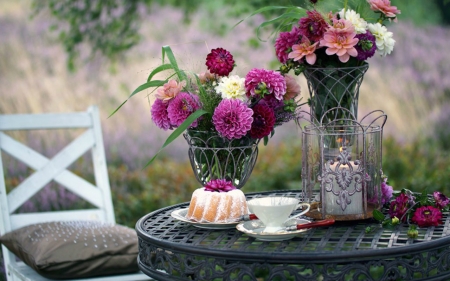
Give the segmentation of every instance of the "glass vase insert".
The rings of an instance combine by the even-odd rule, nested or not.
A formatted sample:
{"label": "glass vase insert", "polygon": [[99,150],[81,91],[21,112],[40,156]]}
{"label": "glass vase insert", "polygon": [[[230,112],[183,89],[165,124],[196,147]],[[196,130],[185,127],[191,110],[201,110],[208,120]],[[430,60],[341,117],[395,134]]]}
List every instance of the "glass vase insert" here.
{"label": "glass vase insert", "polygon": [[[305,201],[311,204],[311,209],[307,216],[317,219],[354,220],[372,218],[373,210],[382,208],[382,192],[381,188],[382,176],[382,140],[383,129],[387,116],[379,109],[368,114],[359,121],[353,120],[346,120],[345,124],[341,124],[339,119],[326,125],[317,123],[307,120],[304,116],[310,117],[304,111],[300,118],[310,123],[302,127],[302,182]],[[326,143],[331,141],[338,145],[338,150],[328,150]]]}
{"label": "glass vase insert", "polygon": [[[326,124],[337,119],[344,119],[357,120],[359,89],[365,74],[370,64],[365,63],[361,66],[351,67],[330,67],[320,68],[308,66],[303,72],[306,78],[310,95],[309,104],[310,102],[311,116],[317,119],[321,124]],[[334,108],[346,108],[348,111],[329,110]]]}
{"label": "glass vase insert", "polygon": [[242,188],[250,176],[252,172],[258,156],[258,146],[259,140],[246,137],[234,140],[229,140],[220,136],[215,132],[187,130],[184,136],[189,146],[188,155],[194,173],[198,181],[204,186],[209,181],[215,179],[225,179],[230,181],[238,188]]}

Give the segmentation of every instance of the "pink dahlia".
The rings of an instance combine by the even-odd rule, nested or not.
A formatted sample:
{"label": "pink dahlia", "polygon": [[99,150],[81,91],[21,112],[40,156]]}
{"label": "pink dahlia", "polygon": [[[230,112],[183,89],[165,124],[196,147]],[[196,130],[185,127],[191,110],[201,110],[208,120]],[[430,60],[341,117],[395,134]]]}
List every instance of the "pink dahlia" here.
{"label": "pink dahlia", "polygon": [[418,208],[417,208],[414,213],[411,221],[415,223],[420,227],[437,226],[442,223],[442,215],[441,211],[437,208],[430,206],[423,206]]}
{"label": "pink dahlia", "polygon": [[440,192],[436,191],[434,192],[433,193],[433,197],[435,201],[436,205],[439,209],[442,209],[446,207],[450,202],[449,198]]}
{"label": "pink dahlia", "polygon": [[155,95],[156,98],[163,101],[163,102],[167,102],[172,99],[181,92],[182,88],[186,85],[186,81],[182,81],[179,83],[175,80],[169,80],[168,83],[164,84],[163,87],[158,88],[158,89]]}
{"label": "pink dahlia", "polygon": [[220,76],[228,76],[231,71],[233,70],[235,61],[234,61],[233,57],[230,52],[222,48],[216,48],[211,51],[207,56],[206,61],[206,65],[208,69],[211,73],[216,74]]}
{"label": "pink dahlia", "polygon": [[216,130],[220,133],[219,134],[228,139],[239,139],[243,136],[245,136],[250,129],[253,121],[252,114],[253,116],[253,111],[242,101],[238,99],[223,99],[216,108],[213,115],[212,120]]}
{"label": "pink dahlia", "polygon": [[[188,117],[191,114],[200,108],[200,102],[198,96],[185,92],[181,92],[172,100],[171,100],[167,108],[168,116],[171,123],[176,127],[180,126]],[[194,121],[190,127],[197,127],[197,121]]]}
{"label": "pink dahlia", "polygon": [[264,92],[266,89],[268,94],[273,94],[278,100],[282,100],[286,92],[286,82],[284,77],[278,72],[271,70],[262,69],[258,69],[254,68],[246,75],[245,82],[245,87],[248,96],[254,96],[258,94],[254,91],[263,89]]}
{"label": "pink dahlia", "polygon": [[252,138],[259,139],[269,135],[272,131],[274,127],[275,123],[275,115],[273,109],[266,105],[262,104],[258,104],[253,107],[253,122],[250,131],[250,135]]}
{"label": "pink dahlia", "polygon": [[404,218],[404,215],[407,211],[409,207],[409,198],[406,194],[402,193],[395,199],[396,200],[391,201],[389,212],[390,217],[392,218],[396,217],[404,222],[406,221],[406,215]]}
{"label": "pink dahlia", "polygon": [[299,21],[299,27],[302,35],[306,36],[309,39],[314,42],[321,40],[329,25],[325,20],[320,13],[314,10],[315,11],[307,11],[307,17],[301,18]]}
{"label": "pink dahlia", "polygon": [[227,192],[236,189],[235,185],[234,187],[231,181],[228,181],[224,179],[214,179],[216,180],[212,180],[206,183],[205,188],[206,191],[217,192]]}
{"label": "pink dahlia", "polygon": [[289,53],[288,58],[292,58],[295,62],[305,57],[306,61],[311,65],[313,65],[316,61],[316,54],[314,53],[319,43],[320,42],[315,42],[313,45],[307,37],[302,37],[301,43],[300,44],[296,44],[292,46],[292,52]]}
{"label": "pink dahlia", "polygon": [[168,103],[166,103],[159,99],[156,99],[151,108],[151,114],[153,122],[155,123],[157,127],[164,130],[173,129],[173,127],[168,116],[167,107],[168,107]]}
{"label": "pink dahlia", "polygon": [[373,56],[374,55],[377,48],[376,43],[376,39],[374,35],[369,31],[366,31],[366,33],[358,34],[355,37],[359,40],[355,48],[357,50],[358,54],[356,58],[361,61],[363,61]]}
{"label": "pink dahlia", "polygon": [[320,46],[329,47],[325,50],[327,55],[332,55],[336,54],[341,62],[345,63],[349,60],[350,56],[356,57],[358,53],[355,47],[359,40],[360,39],[356,38],[355,39],[356,33],[350,22],[342,19],[343,20],[335,20],[335,24],[325,33],[323,38],[320,42]]}
{"label": "pink dahlia", "polygon": [[390,0],[367,0],[370,5],[370,8],[375,11],[379,11],[381,12],[387,17],[391,18],[395,18],[396,14],[400,14],[401,12],[402,11],[398,10],[396,6],[391,6],[391,4]]}
{"label": "pink dahlia", "polygon": [[301,33],[299,28],[295,26],[293,26],[292,30],[289,32],[281,32],[275,42],[275,47],[276,55],[280,63],[285,64],[287,61],[289,52],[294,44],[298,43],[301,37]]}

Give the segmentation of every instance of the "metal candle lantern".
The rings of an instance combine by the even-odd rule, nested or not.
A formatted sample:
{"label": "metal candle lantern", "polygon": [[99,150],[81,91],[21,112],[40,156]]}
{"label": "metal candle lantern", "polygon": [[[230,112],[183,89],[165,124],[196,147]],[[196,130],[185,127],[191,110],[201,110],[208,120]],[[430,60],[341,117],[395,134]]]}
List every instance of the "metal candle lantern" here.
{"label": "metal candle lantern", "polygon": [[[299,125],[302,129],[302,184],[306,202],[311,203],[311,211],[306,215],[318,219],[332,218],[336,220],[354,220],[370,218],[374,209],[381,209],[382,153],[382,133],[387,117],[382,111],[378,110],[370,113],[363,117],[359,122],[354,119],[337,119],[325,124],[317,120],[307,112],[302,112],[298,120],[305,119],[309,123],[305,126]],[[333,108],[332,110],[347,110],[343,108]],[[310,115],[309,121],[303,117]]]}

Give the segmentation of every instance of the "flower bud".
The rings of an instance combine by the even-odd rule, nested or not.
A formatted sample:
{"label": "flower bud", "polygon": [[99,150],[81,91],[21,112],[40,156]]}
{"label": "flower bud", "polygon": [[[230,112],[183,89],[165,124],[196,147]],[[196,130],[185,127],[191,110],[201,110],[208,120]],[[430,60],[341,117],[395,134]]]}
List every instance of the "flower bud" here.
{"label": "flower bud", "polygon": [[399,224],[400,221],[399,220],[395,215],[392,219],[392,225],[396,225]]}
{"label": "flower bud", "polygon": [[410,238],[417,238],[418,236],[418,231],[416,227],[412,225],[411,225],[408,230],[407,232],[407,236]]}

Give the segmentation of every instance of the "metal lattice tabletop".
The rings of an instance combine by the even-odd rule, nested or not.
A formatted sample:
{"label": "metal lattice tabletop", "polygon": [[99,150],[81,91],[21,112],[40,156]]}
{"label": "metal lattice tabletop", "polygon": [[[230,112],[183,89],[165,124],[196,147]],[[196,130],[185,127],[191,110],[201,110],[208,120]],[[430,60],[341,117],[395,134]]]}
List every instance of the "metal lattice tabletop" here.
{"label": "metal lattice tabletop", "polygon": [[[407,237],[407,225],[400,225],[394,230],[383,229],[373,220],[338,222],[331,226],[311,229],[289,240],[277,242],[259,241],[235,229],[216,230],[199,228],[171,218],[171,211],[187,207],[189,203],[183,203],[158,210],[143,217],[136,223],[136,229],[139,239],[139,267],[146,274],[158,280],[450,280],[450,232],[449,228],[450,218],[448,213],[443,214],[443,224],[439,226],[419,229],[419,236],[415,240]],[[278,191],[246,194],[248,199],[258,196],[276,195],[291,196],[303,200],[301,191]],[[366,232],[367,226],[372,226],[372,231]]]}

